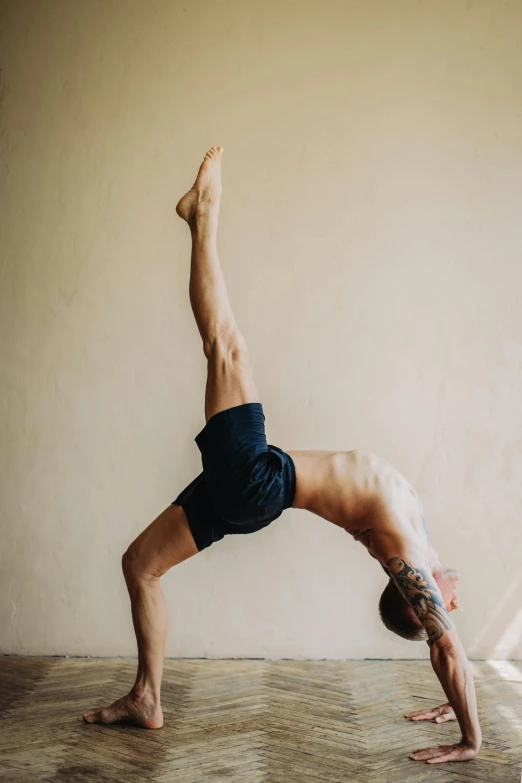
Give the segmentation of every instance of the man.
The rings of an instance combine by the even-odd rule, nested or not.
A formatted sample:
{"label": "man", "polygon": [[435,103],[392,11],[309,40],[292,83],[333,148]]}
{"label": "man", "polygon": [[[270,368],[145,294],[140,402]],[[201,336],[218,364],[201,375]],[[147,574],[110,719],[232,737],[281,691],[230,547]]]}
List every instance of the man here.
{"label": "man", "polygon": [[195,183],[177,205],[177,213],[188,223],[192,236],[190,299],[208,365],[205,405],[206,425],[196,440],[202,455],[203,472],[178,497],[131,545],[123,557],[123,569],[131,600],[133,621],[138,645],[138,672],[131,692],[106,708],[83,717],[88,723],[129,720],[147,728],[161,728],[163,720],[159,701],[167,627],[166,605],[159,579],[167,570],[228,534],[254,532],[268,525],[289,507],[308,510],[345,529],[383,566],[390,580],[380,599],[380,614],[387,628],[408,639],[428,639],[432,664],[450,703],[405,716],[415,720],[458,720],[462,735],[457,744],[414,751],[410,758],[431,763],[469,760],[477,755],[481,742],[472,672],[448,612],[457,607],[455,584],[459,575],[442,566],[429,543],[420,501],[403,476],[380,458],[356,452],[294,451],[287,453],[266,443],[263,412],[250,367],[246,344],[232,313],[217,253],[217,234],[221,184],[222,147],[212,147],[204,158]]}

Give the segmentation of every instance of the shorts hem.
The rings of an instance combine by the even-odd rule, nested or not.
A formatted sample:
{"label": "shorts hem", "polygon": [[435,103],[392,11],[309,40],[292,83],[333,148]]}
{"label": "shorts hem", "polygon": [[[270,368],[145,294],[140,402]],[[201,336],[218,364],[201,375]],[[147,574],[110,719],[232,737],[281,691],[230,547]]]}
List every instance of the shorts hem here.
{"label": "shorts hem", "polygon": [[197,533],[195,526],[191,522],[187,510],[180,502],[174,501],[171,504],[182,508],[185,514],[189,528],[198,552],[200,552],[205,548],[209,547],[211,543],[204,543],[203,541]]}
{"label": "shorts hem", "polygon": [[283,508],[292,508],[295,497],[296,491],[296,473],[295,464],[291,456],[285,451],[285,455],[288,461],[289,466],[290,470],[290,487],[289,494],[290,492],[289,504]]}

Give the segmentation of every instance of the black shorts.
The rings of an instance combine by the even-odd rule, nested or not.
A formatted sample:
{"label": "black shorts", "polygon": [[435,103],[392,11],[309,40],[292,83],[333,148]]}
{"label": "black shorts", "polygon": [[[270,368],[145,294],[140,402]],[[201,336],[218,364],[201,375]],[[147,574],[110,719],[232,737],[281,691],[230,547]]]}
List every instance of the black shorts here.
{"label": "black shorts", "polygon": [[244,534],[258,531],[280,516],[283,510],[292,506],[295,493],[295,468],[291,457],[279,448],[266,444],[263,406],[256,402],[237,406],[220,412],[211,417],[204,428],[195,439],[202,456],[203,472],[183,490],[173,503],[183,507],[198,550],[202,550],[229,534]]}

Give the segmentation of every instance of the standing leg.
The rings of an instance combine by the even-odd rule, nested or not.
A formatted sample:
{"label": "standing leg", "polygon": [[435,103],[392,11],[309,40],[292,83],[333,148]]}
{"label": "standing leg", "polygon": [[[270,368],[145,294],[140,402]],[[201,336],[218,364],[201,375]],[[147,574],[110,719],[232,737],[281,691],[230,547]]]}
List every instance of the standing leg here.
{"label": "standing leg", "polygon": [[147,728],[161,728],[163,721],[160,699],[160,692],[167,627],[167,611],[165,598],[160,583],[160,577],[172,567],[198,552],[183,510],[181,506],[171,505],[139,535],[124,555],[122,564],[131,602],[132,615],[138,648],[138,670],[135,683],[130,692],[109,706],[84,716],[84,720],[89,723],[113,723],[119,721],[129,721]]}
{"label": "standing leg", "polygon": [[222,147],[212,147],[206,154],[193,187],[183,197],[177,205],[177,212],[189,225],[192,236],[191,270],[190,277],[190,299],[196,322],[202,338],[204,352],[208,362],[208,371],[205,400],[206,419],[222,410],[249,402],[256,402],[259,398],[253,379],[245,341],[237,326],[230,304],[217,252],[217,235],[221,190],[221,169]]}

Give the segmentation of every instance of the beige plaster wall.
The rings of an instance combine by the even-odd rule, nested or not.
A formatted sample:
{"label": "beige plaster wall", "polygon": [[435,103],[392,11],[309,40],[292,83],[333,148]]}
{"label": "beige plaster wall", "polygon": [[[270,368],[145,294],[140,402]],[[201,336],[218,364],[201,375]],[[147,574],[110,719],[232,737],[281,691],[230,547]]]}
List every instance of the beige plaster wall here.
{"label": "beige plaster wall", "polygon": [[[220,250],[233,304],[250,347],[267,416],[269,439],[285,448],[372,449],[395,463],[421,492],[440,558],[462,572],[459,628],[470,656],[504,658],[522,656],[521,475],[522,469],[521,218],[522,196],[522,4],[517,0],[339,0],[291,2],[116,0],[19,0],[1,3],[1,264],[0,651],[12,653],[122,655],[136,651],[119,557],[133,537],[172,500],[200,468],[193,437],[203,424],[204,360],[188,303],[189,235],[173,209],[210,144],[226,146]],[[258,536],[230,538],[177,568],[163,580],[170,608],[169,656],[416,657],[426,655],[426,646],[399,641],[380,626],[376,602],[386,579],[377,564],[340,530],[303,512],[291,511]]]}

